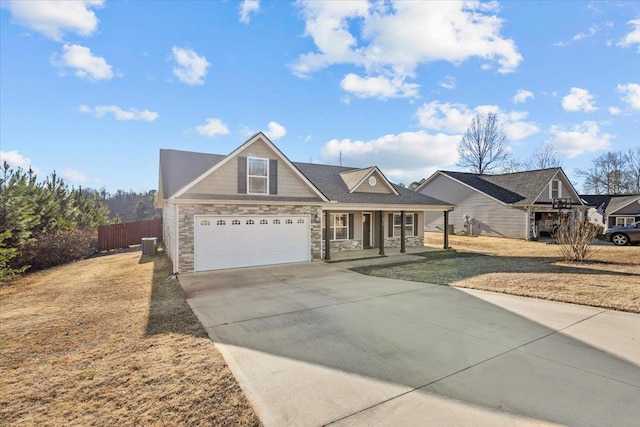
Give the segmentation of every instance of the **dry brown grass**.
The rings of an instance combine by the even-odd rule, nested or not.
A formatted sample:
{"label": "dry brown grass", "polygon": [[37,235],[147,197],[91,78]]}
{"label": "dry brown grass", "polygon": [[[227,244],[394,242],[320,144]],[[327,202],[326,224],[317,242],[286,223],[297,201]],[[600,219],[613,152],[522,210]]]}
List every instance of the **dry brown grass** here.
{"label": "dry brown grass", "polygon": [[[383,267],[370,267],[357,270],[366,274],[491,291],[640,313],[640,248],[596,245],[589,261],[580,263],[564,262],[557,245],[511,239],[483,237],[450,236],[450,245],[455,251],[425,252],[425,261]],[[441,248],[442,234],[425,233],[425,245]]]}
{"label": "dry brown grass", "polygon": [[167,280],[171,266],[165,256],[141,257],[139,252],[107,256],[78,262],[23,277],[0,290],[0,425],[109,425],[128,426],[151,425],[260,425],[259,420],[219,353],[188,306],[177,279]]}

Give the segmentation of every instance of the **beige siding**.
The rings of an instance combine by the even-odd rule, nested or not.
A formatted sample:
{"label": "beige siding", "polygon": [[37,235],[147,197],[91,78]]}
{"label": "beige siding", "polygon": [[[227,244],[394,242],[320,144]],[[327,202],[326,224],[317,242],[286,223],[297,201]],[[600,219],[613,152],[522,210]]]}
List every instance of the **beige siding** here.
{"label": "beige siding", "polygon": [[376,186],[369,186],[368,178],[353,192],[374,193],[378,193],[389,194],[393,192],[383,183],[384,178],[376,172],[372,174],[376,179]]}
{"label": "beige siding", "polygon": [[[572,204],[580,204],[580,202],[571,190],[571,185],[568,181],[564,179],[560,173],[552,179],[559,179],[562,184],[562,191],[561,198],[571,198]],[[552,199],[549,197],[550,193],[551,180],[544,189],[537,200],[534,202],[539,203],[551,203]]]}
{"label": "beige siding", "polygon": [[[454,233],[462,230],[464,222],[464,214],[473,217],[472,230],[474,235],[483,235],[516,238],[526,238],[527,226],[527,218],[526,211],[513,208],[492,199],[445,176],[439,175],[420,191],[421,193],[456,205],[455,209],[449,213],[449,224],[454,224]],[[425,219],[425,230],[434,231],[443,229],[443,212],[427,212]]]}
{"label": "beige siding", "polygon": [[[259,140],[238,154],[238,156],[245,157],[255,157],[273,159],[278,159],[278,196],[295,197],[318,197],[315,193],[297,176],[295,172],[270,149],[268,145],[260,140]],[[238,180],[237,179],[237,159],[233,158],[181,196],[186,199],[195,194],[237,195]]]}
{"label": "beige siding", "polygon": [[176,217],[175,213],[176,205],[169,205],[165,203],[163,210],[163,244],[165,248],[166,252],[168,256],[172,261],[176,259],[175,255],[175,246],[176,248],[175,240],[177,235],[176,230]]}

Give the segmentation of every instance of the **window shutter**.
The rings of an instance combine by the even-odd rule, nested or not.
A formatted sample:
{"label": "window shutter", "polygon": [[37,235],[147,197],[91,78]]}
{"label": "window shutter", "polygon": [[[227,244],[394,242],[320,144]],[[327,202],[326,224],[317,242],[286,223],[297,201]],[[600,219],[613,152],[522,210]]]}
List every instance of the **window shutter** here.
{"label": "window shutter", "polygon": [[394,216],[392,213],[388,215],[388,237],[393,237],[394,235]]}
{"label": "window shutter", "polygon": [[238,169],[237,173],[238,181],[238,194],[247,194],[247,157],[238,157]]}
{"label": "window shutter", "polygon": [[[413,221],[413,226],[414,236],[418,236],[418,215],[419,214],[415,213],[412,215],[414,216]],[[424,229],[424,225],[423,223],[423,227]]]}
{"label": "window shutter", "polygon": [[277,167],[278,164],[276,159],[269,159],[269,194],[276,195],[278,194],[277,189],[278,188],[277,181],[278,174]]}
{"label": "window shutter", "polygon": [[349,220],[348,229],[348,239],[353,239],[354,237],[354,214],[350,213],[348,216],[348,222]]}

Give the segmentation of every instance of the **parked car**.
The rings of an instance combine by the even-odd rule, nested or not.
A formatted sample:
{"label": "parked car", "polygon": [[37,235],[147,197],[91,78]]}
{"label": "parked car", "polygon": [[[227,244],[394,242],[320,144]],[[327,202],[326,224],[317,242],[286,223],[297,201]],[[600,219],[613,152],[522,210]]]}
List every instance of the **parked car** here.
{"label": "parked car", "polygon": [[623,246],[629,244],[636,244],[640,243],[640,220],[628,226],[616,226],[609,228],[605,235],[607,241],[610,241],[619,246]]}

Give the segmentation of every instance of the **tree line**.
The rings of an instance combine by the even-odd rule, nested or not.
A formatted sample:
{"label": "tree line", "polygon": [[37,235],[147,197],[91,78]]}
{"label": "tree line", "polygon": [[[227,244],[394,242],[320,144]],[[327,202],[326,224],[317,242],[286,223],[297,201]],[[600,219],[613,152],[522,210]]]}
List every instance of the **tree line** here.
{"label": "tree line", "polygon": [[32,170],[13,169],[4,161],[0,175],[0,281],[7,277],[30,269],[35,270],[49,267],[85,257],[95,251],[98,226],[112,223],[142,220],[154,218],[157,214],[154,204],[155,191],[139,192],[119,190],[112,195],[104,189],[99,190],[70,186],[54,172],[40,181]]}

